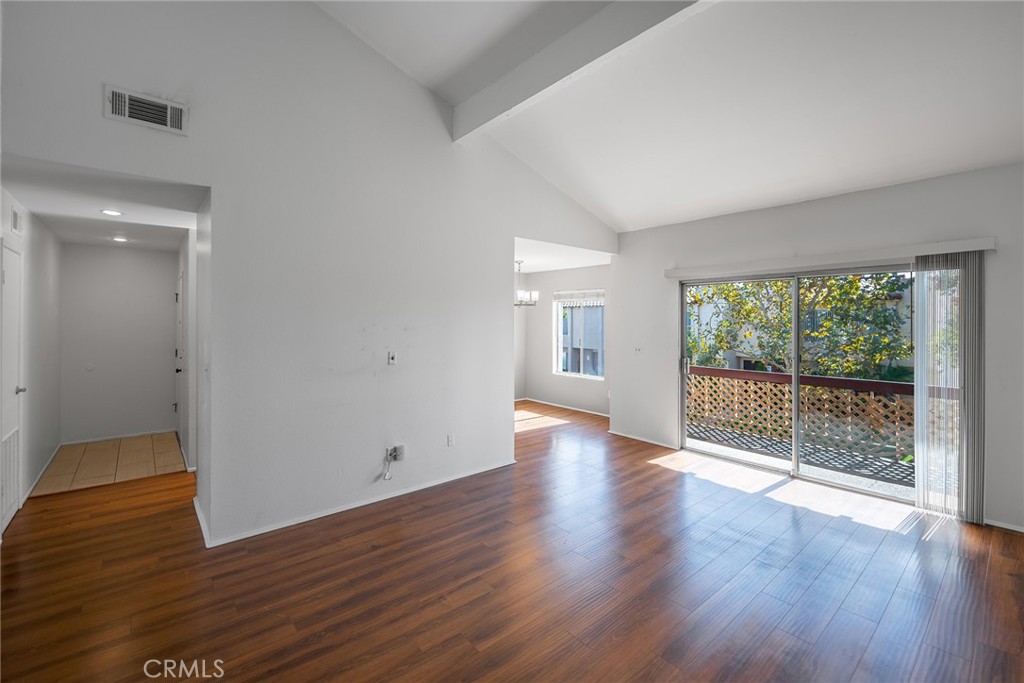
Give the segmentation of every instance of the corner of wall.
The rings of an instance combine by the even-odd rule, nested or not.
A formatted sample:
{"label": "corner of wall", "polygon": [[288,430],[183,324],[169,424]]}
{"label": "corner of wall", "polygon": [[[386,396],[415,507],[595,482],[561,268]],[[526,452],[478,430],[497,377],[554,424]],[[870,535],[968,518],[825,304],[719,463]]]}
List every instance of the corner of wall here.
{"label": "corner of wall", "polygon": [[212,540],[209,529],[209,524],[206,515],[199,502],[198,497],[193,497],[193,504],[197,519],[199,523],[204,542],[205,547],[209,548],[213,547],[218,544]]}

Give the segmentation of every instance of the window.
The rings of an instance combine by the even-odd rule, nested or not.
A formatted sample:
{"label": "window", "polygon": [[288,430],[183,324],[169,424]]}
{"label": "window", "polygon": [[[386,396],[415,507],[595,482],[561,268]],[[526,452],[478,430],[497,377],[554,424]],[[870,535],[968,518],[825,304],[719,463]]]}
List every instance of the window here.
{"label": "window", "polygon": [[567,374],[598,378],[604,378],[604,290],[588,290],[586,291],[554,292],[555,340],[554,370],[556,374]]}

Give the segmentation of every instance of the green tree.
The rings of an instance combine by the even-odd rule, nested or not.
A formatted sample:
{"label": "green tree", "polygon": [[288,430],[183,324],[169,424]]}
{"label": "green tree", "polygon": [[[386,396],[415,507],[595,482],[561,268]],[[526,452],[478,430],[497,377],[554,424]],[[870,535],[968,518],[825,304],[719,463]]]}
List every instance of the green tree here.
{"label": "green tree", "polygon": [[715,292],[707,288],[701,287],[688,289],[688,305],[691,312],[690,321],[687,327],[687,345],[689,357],[694,364],[707,367],[725,367],[724,348],[730,343],[729,330],[722,317],[724,309],[716,298]]}
{"label": "green tree", "polygon": [[[912,345],[904,329],[909,317],[909,306],[902,303],[910,293],[910,276],[898,272],[800,278],[801,374],[909,381],[913,371],[899,363],[912,357]],[[787,372],[792,370],[791,343],[792,302],[790,280],[764,280],[687,287],[688,323],[688,352],[692,362],[699,365],[726,366],[726,351],[734,351],[775,370]]]}

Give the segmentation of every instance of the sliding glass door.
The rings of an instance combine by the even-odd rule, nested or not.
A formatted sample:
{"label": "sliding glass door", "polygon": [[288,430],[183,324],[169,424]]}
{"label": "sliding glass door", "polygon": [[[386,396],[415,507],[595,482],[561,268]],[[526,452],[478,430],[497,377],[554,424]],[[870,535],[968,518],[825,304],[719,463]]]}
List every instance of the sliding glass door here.
{"label": "sliding glass door", "polygon": [[798,277],[799,372],[795,377],[799,399],[798,472],[804,476],[911,501],[915,498],[914,431],[914,353],[912,329],[913,279],[909,272],[884,272]]}
{"label": "sliding glass door", "polygon": [[789,471],[792,466],[792,283],[791,278],[684,285],[685,316],[685,441],[691,448],[775,469]]}
{"label": "sliding glass door", "polygon": [[912,324],[913,280],[909,272],[894,269],[886,272],[851,273],[684,285],[684,447],[904,500],[914,499],[914,365]]}

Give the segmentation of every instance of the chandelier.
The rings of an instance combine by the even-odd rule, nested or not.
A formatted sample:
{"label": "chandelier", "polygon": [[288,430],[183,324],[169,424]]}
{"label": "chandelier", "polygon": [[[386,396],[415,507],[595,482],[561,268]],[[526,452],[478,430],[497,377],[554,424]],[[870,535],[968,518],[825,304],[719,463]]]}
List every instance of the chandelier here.
{"label": "chandelier", "polygon": [[523,306],[535,306],[539,298],[539,291],[534,291],[526,290],[522,288],[522,277],[521,268],[523,260],[516,260],[516,297],[514,305],[518,307]]}

